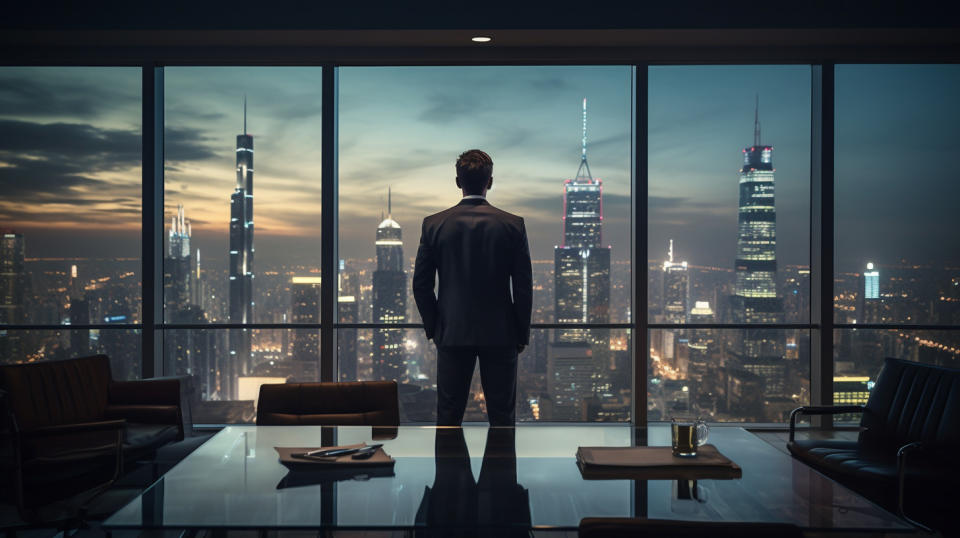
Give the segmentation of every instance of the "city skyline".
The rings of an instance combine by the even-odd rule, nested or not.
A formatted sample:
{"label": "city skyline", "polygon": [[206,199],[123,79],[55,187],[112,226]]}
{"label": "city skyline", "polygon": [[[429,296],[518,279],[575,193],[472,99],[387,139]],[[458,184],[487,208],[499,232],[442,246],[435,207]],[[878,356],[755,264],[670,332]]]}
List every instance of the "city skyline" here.
{"label": "city skyline", "polygon": [[[319,250],[288,256],[279,237],[310,243],[319,240],[318,223],[301,220],[316,203],[314,186],[298,192],[293,181],[287,194],[307,199],[283,201],[262,163],[290,157],[285,141],[317,158],[310,136],[257,135],[257,219],[253,218],[254,137],[247,120],[303,127],[311,122],[262,118],[273,105],[246,108],[248,88],[232,78],[237,70],[214,70],[221,94],[243,90],[241,105],[228,113],[243,118],[239,128],[222,121],[232,144],[211,153],[232,155],[234,174],[221,162],[216,182],[203,180],[204,169],[172,153],[167,162],[168,194],[179,195],[164,232],[164,320],[169,323],[288,323],[287,329],[173,330],[164,333],[164,373],[195,376],[201,411],[222,420],[250,420],[252,398],[261,382],[316,380],[320,361],[319,328],[296,328],[297,323],[320,323]],[[773,95],[753,98],[753,144],[731,150],[724,140],[705,141],[703,132],[671,147],[667,168],[651,159],[649,238],[675,233],[648,265],[650,297],[646,318],[655,323],[808,323],[811,272],[801,264],[778,263],[784,250],[796,253],[809,239],[807,217],[798,218],[797,193],[810,189],[801,177],[810,148],[795,141],[805,128],[797,114],[785,116],[776,103],[792,99],[773,85]],[[447,71],[431,69],[414,72],[374,69],[347,70],[349,95],[368,95],[368,103],[343,103],[340,121],[370,135],[341,129],[339,269],[336,279],[340,323],[376,323],[379,328],[338,330],[339,379],[396,379],[402,386],[402,416],[431,421],[435,384],[435,353],[421,330],[389,328],[390,324],[420,321],[408,294],[412,256],[404,257],[404,248],[418,240],[419,212],[440,201],[442,167],[415,149],[425,141],[451,137],[470,117],[477,121],[470,133],[485,131],[505,111],[506,93],[484,103],[458,102],[418,116],[430,134],[398,138],[380,126],[404,125],[403,116],[417,112],[417,84]],[[551,83],[557,98],[546,106],[525,102],[528,115],[515,120],[514,126],[550,111],[556,134],[521,133],[503,154],[543,175],[565,166],[555,177],[527,176],[522,189],[493,189],[491,202],[529,205],[528,231],[541,246],[559,228],[550,259],[534,259],[534,323],[603,323],[631,321],[629,211],[630,168],[621,161],[629,149],[620,136],[603,137],[631,123],[615,115],[619,107],[601,99],[598,123],[590,115],[590,165],[587,158],[587,91],[570,106],[570,95],[619,70],[556,68],[574,81]],[[650,331],[648,406],[652,418],[694,411],[718,420],[780,421],[791,408],[809,402],[809,336],[803,328],[726,331],[691,327]],[[630,420],[634,359],[625,329],[577,329],[534,330],[521,362],[519,416],[525,420]],[[24,311],[55,324],[119,323],[139,321],[137,273],[123,269],[138,258],[70,263],[25,258],[23,246],[31,244],[32,233],[6,234],[1,289],[24,292],[3,295],[4,312]],[[837,275],[835,309],[840,323],[942,320],[960,317],[960,276],[861,263],[855,275]],[[113,330],[66,329],[62,337],[0,333],[2,348],[41,359],[108,351],[118,369],[134,376],[131,359],[138,343]],[[837,379],[868,376],[878,349],[942,350],[932,361],[960,356],[952,341],[859,333],[838,340]],[[697,158],[722,150],[743,155],[737,172],[687,194],[682,205],[662,202],[695,184]],[[547,164],[525,156],[520,139],[558,142],[542,154],[554,156]],[[168,96],[168,128],[191,129],[184,110]],[[761,71],[753,68],[736,87],[741,94],[763,85]],[[193,213],[196,191],[219,187],[216,199]],[[795,88],[809,73],[792,66],[778,83]],[[372,86],[392,88],[398,99],[391,114]],[[702,210],[704,220],[693,227],[681,217],[685,207]],[[485,401],[476,388],[467,416],[482,416]],[[750,123],[744,114],[722,127],[732,136]],[[499,68],[466,70],[476,84]],[[722,176],[726,156],[713,161],[711,180]],[[257,246],[268,245],[254,263],[253,221],[257,220]],[[772,138],[777,141],[783,169],[774,170]],[[741,111],[738,101],[728,98],[724,118]],[[284,222],[306,235],[278,235]],[[717,265],[698,265],[696,257],[715,257]],[[593,150],[595,127],[599,132],[600,159]],[[577,130],[558,128],[577,116]],[[209,241],[229,229],[229,242]],[[676,150],[701,149],[685,160]],[[723,93],[723,84],[696,90]],[[723,72],[707,69],[704,81]],[[723,247],[731,251],[722,257],[711,253]],[[760,136],[760,115],[769,128]],[[603,180],[590,167],[610,173]],[[691,234],[704,237],[690,246]],[[770,131],[785,136],[785,146]]]}
{"label": "city skyline", "polygon": [[[0,72],[0,182],[8,193],[0,204],[0,226],[27,234],[29,257],[77,256],[134,257],[139,253],[139,75],[135,68],[6,68]],[[262,197],[258,195],[258,234],[272,239],[260,252],[269,257],[319,250],[319,92],[319,68],[258,68],[267,76],[240,78],[247,68],[167,68],[167,218],[181,202],[194,217],[195,243],[212,252],[227,240],[209,213],[219,188],[213,179],[215,167],[232,145],[220,125],[238,126],[243,86],[258,109],[253,131],[276,158],[258,162]],[[730,249],[701,244],[675,229],[711,229],[731,226],[729,216],[710,217],[727,203],[714,195],[732,177],[708,157],[734,147],[745,131],[726,120],[752,106],[749,97],[734,103],[726,98],[733,89],[762,92],[771,125],[784,125],[782,134],[774,131],[780,157],[778,214],[783,221],[781,243],[790,244],[790,220],[797,221],[794,245],[781,247],[789,253],[805,252],[807,197],[802,193],[790,196],[789,184],[808,188],[808,149],[791,158],[794,143],[809,148],[809,69],[803,66],[693,67],[658,67],[651,71],[650,175],[651,246],[673,237],[678,242],[678,256],[696,265],[724,265]],[[356,174],[430,186],[430,196],[405,188],[405,200],[395,200],[403,220],[414,222],[457,197],[452,184],[452,161],[419,134],[447,122],[472,122],[478,108],[488,117],[484,125],[517,125],[504,119],[559,88],[573,86],[566,73],[583,70],[600,85],[621,87],[610,117],[629,115],[629,68],[535,68],[529,76],[517,76],[517,68],[382,68],[344,69],[341,85],[341,160],[350,157],[351,147],[408,142],[431,148],[429,154],[405,151],[405,163],[385,158],[363,171],[341,165],[341,257],[366,257],[351,251],[376,215],[355,213],[350,187]],[[942,185],[950,195],[957,187],[935,166],[937,159],[921,159],[924,174],[896,166],[876,166],[863,159],[894,147],[924,156],[955,135],[956,127],[945,120],[959,113],[946,88],[960,81],[958,70],[936,66],[878,66],[902,75],[887,91],[874,66],[838,66],[838,121],[837,198],[845,210],[838,213],[838,260],[842,271],[857,271],[868,258],[879,264],[894,264],[905,256],[911,263],[945,262],[959,250],[951,237],[946,246],[908,239],[912,230],[894,229],[884,216],[897,200],[898,176]],[[509,184],[549,176],[545,173],[526,174],[532,164],[561,176],[565,158],[539,149],[576,128],[576,117],[560,130],[553,119],[527,138],[536,142],[494,152],[496,177]],[[530,214],[534,258],[547,260],[561,230],[538,216],[563,195],[555,188],[544,190],[537,199],[502,200],[496,186],[490,198],[511,211]],[[416,136],[397,137],[388,129],[371,140],[361,139],[386,104],[374,104],[375,79],[387,73],[400,77],[405,131]],[[922,195],[915,194],[900,211],[921,229],[952,217],[943,204],[949,196]],[[895,96],[918,92],[943,114],[909,117],[891,102]],[[684,173],[683,189],[661,192],[661,177],[672,177],[659,164],[682,156],[695,167]],[[620,198],[610,197],[609,210],[628,207],[630,177],[594,170],[609,185],[621,183]],[[478,98],[462,86],[492,80],[507,81],[500,93],[513,99]],[[600,145],[629,147],[629,125],[605,130]],[[879,115],[904,128],[891,133],[849,131],[848,126],[873,125]],[[477,129],[495,147],[504,147],[504,130]],[[596,109],[610,98],[587,90]],[[614,237],[610,241],[620,253],[628,252],[629,243]],[[716,89],[715,104],[703,97],[705,86]],[[764,84],[744,83],[744,75],[769,81]],[[596,112],[598,129],[612,120]],[[66,195],[66,204],[52,202],[50,195]],[[437,200],[419,210],[415,200]],[[780,254],[784,264],[805,263]],[[53,168],[57,156],[74,157]],[[651,247],[650,260],[663,255]],[[346,119],[358,126],[351,135]],[[707,205],[696,196],[716,199]],[[524,153],[525,165],[512,153]],[[798,74],[784,80],[784,70]],[[466,72],[468,80],[451,82]],[[554,107],[559,95],[544,103]],[[364,186],[382,192],[378,183]],[[786,129],[800,121],[803,129]]]}

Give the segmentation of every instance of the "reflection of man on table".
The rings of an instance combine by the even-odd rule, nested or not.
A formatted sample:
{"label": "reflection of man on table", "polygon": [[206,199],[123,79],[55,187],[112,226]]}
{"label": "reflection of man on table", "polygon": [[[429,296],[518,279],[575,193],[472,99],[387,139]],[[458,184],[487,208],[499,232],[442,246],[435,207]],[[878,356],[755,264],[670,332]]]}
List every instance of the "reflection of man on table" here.
{"label": "reflection of man on table", "polygon": [[442,428],[437,431],[435,450],[436,471],[433,487],[427,487],[416,517],[417,524],[426,526],[428,530],[423,536],[506,536],[527,537],[531,522],[528,491],[517,483],[515,439],[515,429],[493,427],[488,432],[479,479],[474,481],[463,429],[457,428]]}

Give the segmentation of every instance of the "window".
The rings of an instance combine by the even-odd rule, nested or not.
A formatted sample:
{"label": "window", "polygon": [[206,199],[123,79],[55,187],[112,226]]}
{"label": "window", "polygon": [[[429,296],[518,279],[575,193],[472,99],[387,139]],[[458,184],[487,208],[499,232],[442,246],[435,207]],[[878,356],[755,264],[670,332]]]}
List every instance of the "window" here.
{"label": "window", "polygon": [[[297,324],[320,325],[320,209],[321,69],[314,67],[171,67],[164,70],[165,147],[163,256],[164,323],[188,326],[164,334],[164,372],[192,376],[199,406],[197,421],[224,422],[251,421],[259,382],[319,381],[319,328],[293,329]],[[250,324],[250,329],[202,329],[197,325]],[[257,324],[290,324],[292,329],[258,330]]]}
{"label": "window", "polygon": [[[140,68],[4,67],[0,69],[0,183],[4,192],[0,202],[0,325],[12,327],[0,330],[0,361],[25,362],[104,353],[110,354],[114,378],[123,379],[140,376],[138,331],[129,328],[140,324],[141,172],[141,113]],[[15,330],[16,325],[50,326],[50,330]]]}
{"label": "window", "polygon": [[[771,324],[793,324],[806,329],[810,319],[810,139],[811,75],[809,66],[668,66],[649,69],[649,255],[650,263],[648,320],[658,328],[651,333],[649,418],[666,420],[674,413],[701,415],[714,420],[778,422],[784,420],[784,411],[809,402],[809,340],[806,331],[762,328]],[[757,329],[680,329],[686,325],[757,325]]]}
{"label": "window", "polygon": [[[470,148],[487,150],[494,160],[494,185],[487,198],[494,206],[524,216],[534,267],[534,324],[575,323],[571,329],[534,329],[530,347],[521,355],[518,400],[526,407],[517,411],[522,420],[585,420],[588,405],[596,406],[595,419],[629,420],[630,396],[610,387],[629,387],[632,373],[622,362],[616,370],[613,347],[626,353],[625,331],[590,325],[627,324],[630,318],[632,68],[624,67],[357,67],[340,69],[339,104],[339,194],[340,322],[371,324],[354,335],[353,329],[340,329],[340,379],[396,379],[410,391],[435,391],[435,351],[421,329],[383,328],[395,324],[421,323],[409,287],[423,218],[456,204],[462,195],[454,184],[456,156]],[[563,359],[571,378],[552,382],[550,366]],[[569,402],[543,407],[544,400],[559,401],[559,384],[565,384]],[[434,420],[435,403],[427,406],[422,420]],[[602,405],[623,407],[604,414]],[[482,405],[482,396],[475,391],[473,402]]]}
{"label": "window", "polygon": [[836,69],[836,238],[834,310],[837,327],[834,334],[834,396],[853,403],[864,404],[886,356],[956,368],[960,365],[960,349],[955,328],[960,322],[960,235],[954,201],[960,195],[954,163],[960,138],[960,106],[955,97],[960,90],[960,65],[838,65]]}

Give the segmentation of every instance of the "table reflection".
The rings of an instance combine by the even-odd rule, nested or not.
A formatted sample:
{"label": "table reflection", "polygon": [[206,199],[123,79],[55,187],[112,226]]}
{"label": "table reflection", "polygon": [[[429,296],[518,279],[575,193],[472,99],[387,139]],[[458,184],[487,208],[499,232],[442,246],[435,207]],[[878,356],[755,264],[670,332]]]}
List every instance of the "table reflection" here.
{"label": "table reflection", "polygon": [[516,434],[514,429],[493,427],[488,431],[479,477],[475,482],[465,438],[462,428],[442,428],[437,430],[435,442],[435,477],[432,487],[427,486],[416,517],[417,523],[426,529],[417,536],[527,536],[531,523],[529,493],[517,480]]}

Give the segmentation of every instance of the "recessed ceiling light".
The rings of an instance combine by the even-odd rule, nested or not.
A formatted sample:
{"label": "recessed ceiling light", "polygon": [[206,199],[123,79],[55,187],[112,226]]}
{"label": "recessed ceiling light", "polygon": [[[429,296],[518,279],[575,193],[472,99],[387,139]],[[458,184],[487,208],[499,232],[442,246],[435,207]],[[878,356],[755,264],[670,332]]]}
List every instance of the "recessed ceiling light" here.
{"label": "recessed ceiling light", "polygon": [[476,36],[471,38],[471,41],[479,43],[484,43],[492,41],[492,38],[488,36]]}

